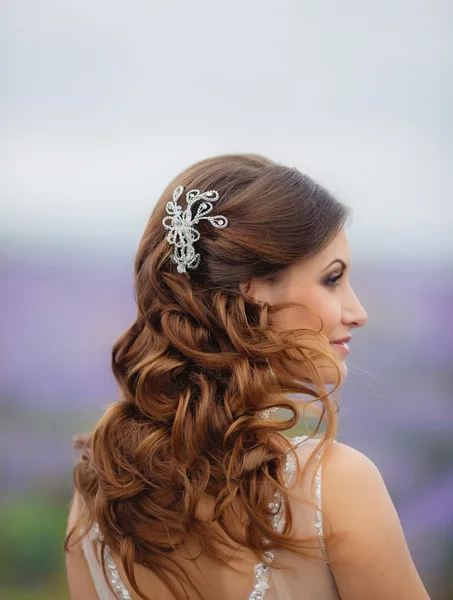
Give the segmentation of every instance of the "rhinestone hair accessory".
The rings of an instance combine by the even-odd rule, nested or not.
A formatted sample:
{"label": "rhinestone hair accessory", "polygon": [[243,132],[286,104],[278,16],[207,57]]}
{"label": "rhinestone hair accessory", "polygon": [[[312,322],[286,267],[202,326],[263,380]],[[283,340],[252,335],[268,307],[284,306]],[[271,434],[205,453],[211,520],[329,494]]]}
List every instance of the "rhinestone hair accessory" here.
{"label": "rhinestone hair accessory", "polygon": [[[207,219],[215,228],[222,229],[228,225],[228,220],[223,216],[207,216],[213,209],[213,203],[219,199],[218,191],[212,190],[201,193],[196,189],[189,190],[186,194],[187,206],[185,210],[177,203],[184,190],[184,186],[178,186],[173,193],[173,200],[167,203],[166,208],[167,216],[161,221],[165,228],[169,230],[165,240],[175,247],[171,260],[177,265],[177,272],[182,273],[187,272],[187,268],[196,269],[200,261],[200,254],[195,252],[193,244],[200,239],[200,232],[194,227],[201,219]],[[192,207],[194,203],[201,200],[203,201],[198,207],[194,216],[192,213]]]}

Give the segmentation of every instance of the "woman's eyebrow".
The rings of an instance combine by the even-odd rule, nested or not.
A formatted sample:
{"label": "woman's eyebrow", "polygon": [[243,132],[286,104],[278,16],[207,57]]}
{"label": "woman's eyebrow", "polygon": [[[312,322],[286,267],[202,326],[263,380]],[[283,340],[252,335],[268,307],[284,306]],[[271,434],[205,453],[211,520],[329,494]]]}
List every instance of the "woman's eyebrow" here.
{"label": "woman's eyebrow", "polygon": [[323,272],[329,268],[330,267],[337,262],[338,262],[342,265],[343,269],[346,269],[347,267],[346,263],[341,259],[337,258],[327,265],[327,267],[321,272]]}

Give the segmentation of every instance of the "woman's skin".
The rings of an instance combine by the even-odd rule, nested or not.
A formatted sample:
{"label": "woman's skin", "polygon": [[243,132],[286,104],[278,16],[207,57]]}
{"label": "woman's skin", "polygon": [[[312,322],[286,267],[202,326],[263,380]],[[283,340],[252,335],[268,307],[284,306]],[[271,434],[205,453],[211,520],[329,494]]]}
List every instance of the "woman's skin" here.
{"label": "woman's skin", "polygon": [[[273,304],[279,302],[298,302],[318,313],[323,322],[322,333],[332,342],[350,337],[353,329],[365,325],[367,321],[367,314],[353,291],[349,279],[351,256],[346,234],[343,228],[328,245],[314,256],[286,269],[283,277],[277,284],[259,280],[253,280],[247,284],[240,286],[242,292],[256,301]],[[320,327],[319,318],[307,309],[291,308],[281,312],[273,322],[273,326],[279,329],[307,328],[318,331]],[[331,344],[338,357],[343,378],[347,373],[347,360],[348,350],[341,346]],[[335,370],[326,362],[318,365],[327,384],[335,380]]]}

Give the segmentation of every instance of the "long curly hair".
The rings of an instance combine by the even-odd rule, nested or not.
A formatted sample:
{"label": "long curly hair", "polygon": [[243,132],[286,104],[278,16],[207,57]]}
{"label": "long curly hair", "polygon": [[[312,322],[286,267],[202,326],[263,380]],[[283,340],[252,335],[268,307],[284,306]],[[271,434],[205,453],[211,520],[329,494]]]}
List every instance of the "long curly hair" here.
{"label": "long curly hair", "polygon": [[[261,561],[266,550],[284,548],[303,555],[311,541],[292,536],[291,510],[286,506],[286,523],[281,533],[271,529],[269,500],[277,488],[285,501],[292,492],[283,485],[284,448],[293,452],[290,440],[282,434],[299,422],[301,401],[288,398],[288,394],[304,395],[303,405],[314,402],[320,407],[319,419],[310,435],[323,434],[316,452],[323,451],[337,434],[337,407],[316,365],[320,356],[328,358],[338,376],[334,389],[342,384],[339,363],[320,327],[318,331],[303,329],[279,330],[271,325],[275,314],[295,303],[273,305],[255,302],[241,293],[239,284],[259,277],[275,284],[286,268],[322,250],[345,225],[349,210],[309,176],[254,154],[220,156],[200,161],[179,174],[168,186],[154,208],[139,245],[135,263],[135,293],[138,309],[135,323],[113,344],[112,367],[121,395],[107,410],[90,435],[80,442],[84,449],[74,471],[75,484],[85,507],[65,541],[66,550],[97,522],[106,545],[119,556],[130,584],[141,599],[151,599],[138,587],[133,565],[142,565],[157,575],[177,600],[185,599],[184,587],[195,585],[173,558],[188,540],[214,561],[225,565],[230,555],[211,525],[216,522],[231,543],[249,547]],[[217,190],[220,197],[212,212],[227,217],[229,226],[219,230],[203,220],[197,226],[201,236],[195,247],[202,257],[197,269],[179,274],[170,256],[175,248],[166,241],[167,230],[161,225],[174,188],[181,185],[188,189]],[[269,407],[286,408],[289,418],[261,420],[259,412]],[[213,501],[209,519],[200,519],[195,510],[204,497]],[[237,506],[244,517],[244,527],[237,531]],[[268,369],[268,361],[277,366],[276,374]]]}

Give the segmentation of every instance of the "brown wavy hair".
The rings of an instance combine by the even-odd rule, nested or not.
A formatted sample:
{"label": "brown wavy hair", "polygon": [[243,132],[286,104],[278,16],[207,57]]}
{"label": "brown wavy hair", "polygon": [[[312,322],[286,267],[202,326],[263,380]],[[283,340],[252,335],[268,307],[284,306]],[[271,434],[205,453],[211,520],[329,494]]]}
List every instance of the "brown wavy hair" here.
{"label": "brown wavy hair", "polygon": [[[112,404],[83,443],[83,451],[74,473],[75,484],[85,507],[65,541],[65,550],[97,521],[104,541],[119,556],[132,589],[143,599],[150,599],[137,585],[133,564],[143,565],[158,576],[177,600],[185,599],[184,585],[195,587],[190,578],[172,558],[190,540],[213,560],[226,565],[229,556],[209,521],[198,518],[195,511],[202,498],[212,499],[212,519],[233,543],[251,548],[261,561],[265,550],[284,548],[304,555],[310,541],[291,536],[292,516],[288,505],[284,530],[280,534],[271,528],[269,501],[275,489],[280,489],[284,500],[292,493],[284,487],[282,443],[291,453],[291,442],[281,433],[297,425],[301,402],[292,400],[286,394],[304,394],[305,404],[315,402],[322,408],[311,435],[323,430],[318,451],[325,449],[337,433],[336,406],[317,369],[317,358],[326,356],[338,373],[335,389],[342,383],[338,361],[322,331],[299,329],[278,331],[272,327],[273,316],[283,308],[294,307],[294,302],[276,305],[255,302],[241,293],[239,284],[258,277],[277,283],[286,268],[322,250],[346,223],[349,210],[309,176],[255,154],[220,156],[200,161],[179,174],[169,185],[157,203],[140,242],[135,263],[135,291],[138,310],[135,322],[112,346],[112,369],[119,386],[120,399]],[[169,257],[175,248],[166,241],[167,230],[162,226],[166,205],[177,185],[204,191],[216,189],[220,196],[212,212],[227,217],[229,226],[218,230],[205,220],[196,225],[202,236],[195,246],[202,258],[197,269],[180,274]],[[271,405],[291,411],[287,419],[260,419],[258,413]],[[240,534],[233,526],[238,502],[246,519]],[[277,376],[269,370],[267,360],[277,367]]]}

